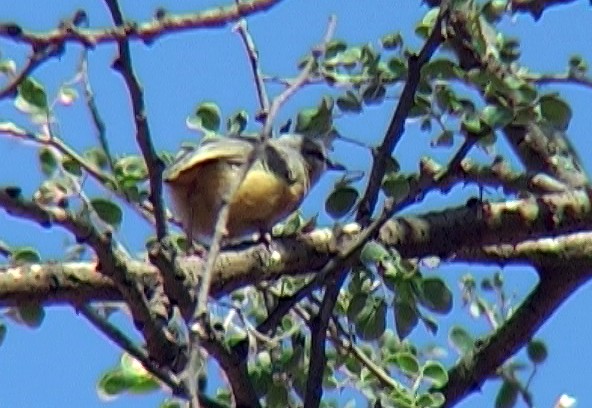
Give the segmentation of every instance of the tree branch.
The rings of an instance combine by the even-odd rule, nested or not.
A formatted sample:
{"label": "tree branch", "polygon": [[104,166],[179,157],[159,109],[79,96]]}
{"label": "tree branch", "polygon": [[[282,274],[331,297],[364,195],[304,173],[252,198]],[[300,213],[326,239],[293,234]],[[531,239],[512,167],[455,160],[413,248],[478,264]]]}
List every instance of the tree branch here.
{"label": "tree branch", "polygon": [[101,29],[84,29],[74,26],[66,25],[45,33],[36,33],[25,30],[15,23],[0,24],[0,36],[16,42],[28,44],[34,47],[49,44],[61,45],[67,43],[78,43],[88,48],[94,47],[98,44],[137,39],[150,44],[163,35],[194,29],[220,27],[250,15],[268,10],[278,4],[282,0],[252,0],[222,7],[216,7],[202,12],[179,15],[170,15],[161,9],[155,13],[155,20],[148,23],[142,23],[124,22],[116,27]]}
{"label": "tree branch", "polygon": [[367,187],[358,207],[356,220],[363,224],[368,222],[376,206],[382,182],[386,169],[387,161],[403,135],[405,124],[409,111],[413,106],[415,94],[419,83],[422,66],[427,63],[443,40],[442,33],[442,25],[449,12],[448,7],[449,0],[444,0],[431,33],[419,54],[410,56],[408,60],[408,77],[382,143],[374,152],[374,160]]}
{"label": "tree branch", "polygon": [[[95,266],[95,270],[108,275],[115,281],[118,289],[130,308],[136,326],[144,335],[150,355],[161,364],[168,364],[174,360],[179,352],[174,338],[159,319],[154,307],[159,305],[149,305],[139,281],[133,272],[134,265],[122,251],[116,248],[109,233],[100,233],[92,226],[67,210],[57,207],[43,207],[31,201],[24,199],[19,188],[5,188],[0,190],[0,204],[9,214],[31,220],[44,227],[49,228],[54,224],[63,227],[75,236],[77,241],[89,245],[97,255],[98,262]],[[152,278],[152,283],[157,281]]]}
{"label": "tree branch", "polygon": [[[164,169],[164,164],[157,154],[152,143],[149,126],[147,120],[144,102],[143,92],[134,72],[132,64],[129,42],[127,38],[122,38],[117,41],[118,45],[119,55],[113,64],[113,68],[119,72],[123,77],[130,95],[136,129],[136,140],[140,148],[148,169],[150,188],[150,199],[155,220],[157,240],[161,241],[165,237],[167,232],[166,219],[164,211],[164,204],[162,196],[162,173]],[[113,19],[114,23],[121,27],[124,23],[124,19],[118,4],[117,0],[105,0]]]}
{"label": "tree branch", "polygon": [[485,380],[491,376],[497,368],[529,341],[540,327],[574,291],[590,278],[591,274],[590,269],[584,274],[570,267],[564,262],[557,262],[551,267],[542,267],[541,274],[541,281],[511,317],[493,334],[482,341],[478,341],[472,352],[466,355],[449,372],[449,382],[440,390],[444,395],[446,400],[445,407],[451,407],[469,394],[480,389]]}

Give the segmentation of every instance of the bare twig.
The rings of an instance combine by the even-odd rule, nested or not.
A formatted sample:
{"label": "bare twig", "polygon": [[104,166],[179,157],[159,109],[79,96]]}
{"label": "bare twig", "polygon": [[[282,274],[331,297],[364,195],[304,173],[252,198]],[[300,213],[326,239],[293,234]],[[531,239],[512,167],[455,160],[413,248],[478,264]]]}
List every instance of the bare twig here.
{"label": "bare twig", "polygon": [[[239,34],[246,49],[254,79],[258,98],[261,112],[266,116],[269,109],[269,98],[267,94],[262,72],[259,63],[259,55],[254,42],[248,30],[246,19],[241,19],[236,25],[234,29]],[[238,0],[237,3],[241,3]]]}
{"label": "bare twig", "polygon": [[[151,137],[145,110],[143,92],[141,87],[135,75],[132,64],[131,55],[128,38],[125,37],[118,40],[119,56],[114,63],[113,66],[123,77],[130,95],[134,116],[134,120],[136,128],[136,139],[144,157],[148,170],[150,186],[150,199],[155,220],[157,240],[161,241],[166,236],[167,230],[166,219],[164,211],[164,204],[162,194],[162,173],[164,169],[164,164],[157,154],[152,143]],[[113,19],[114,23],[119,26],[124,26],[124,20],[117,0],[105,0]]]}
{"label": "bare twig", "polygon": [[106,156],[110,171],[114,173],[114,164],[110,149],[108,140],[106,136],[106,127],[96,104],[88,73],[88,69],[87,50],[85,49],[82,54],[80,59],[79,68],[87,107],[91,115],[92,121],[94,125],[99,143],[103,151]]}
{"label": "bare twig", "polygon": [[408,77],[405,85],[381,146],[375,150],[374,160],[367,187],[359,205],[356,220],[363,223],[368,222],[376,206],[388,159],[403,135],[405,124],[409,111],[413,105],[415,93],[419,84],[421,69],[430,59],[443,40],[442,31],[442,25],[449,12],[449,0],[443,0],[437,19],[429,37],[418,55],[412,55],[408,60]]}
{"label": "bare twig", "polygon": [[267,138],[271,137],[273,123],[282,105],[298,90],[306,83],[310,76],[318,58],[322,55],[327,45],[333,37],[336,25],[336,18],[333,14],[329,20],[328,26],[322,43],[312,49],[312,58],[310,58],[301,72],[289,86],[279,95],[272,102],[268,112],[262,132],[262,137]]}
{"label": "bare twig", "polygon": [[144,349],[138,346],[124,333],[96,312],[96,310],[89,305],[84,305],[76,309],[85,317],[100,331],[116,344],[137,360],[141,362],[146,369],[153,375],[165,384],[170,387],[175,395],[180,396],[184,396],[184,390],[176,376],[171,372],[162,368],[155,364]]}
{"label": "bare twig", "polygon": [[[223,204],[218,213],[214,234],[207,259],[206,269],[202,275],[197,300],[197,304],[190,323],[191,342],[189,362],[186,369],[191,370],[199,361],[199,339],[196,333],[198,326],[207,320],[207,304],[214,267],[220,251],[221,243],[228,219],[230,210],[230,205],[233,199],[250,169],[261,155],[267,140],[271,135],[272,122],[279,109],[288,98],[301,86],[295,83],[294,86],[287,89],[274,99],[271,105],[260,140],[252,150],[238,170],[233,183],[228,188],[223,199]],[[330,40],[334,29],[334,19],[331,19],[323,44],[316,49],[324,49],[326,42]],[[302,77],[308,76],[312,67],[312,62],[309,62],[310,67],[302,72]],[[185,374],[190,377],[190,371]]]}
{"label": "bare twig", "polygon": [[[149,207],[145,204],[138,204],[131,201],[120,191],[116,188],[117,184],[117,180],[110,174],[101,170],[84,158],[59,138],[55,136],[49,137],[42,134],[35,134],[11,123],[7,122],[0,122],[0,134],[10,135],[25,140],[31,141],[37,144],[53,147],[62,154],[71,159],[85,171],[94,179],[129,205],[143,218],[149,223],[154,224],[154,218],[151,207]],[[175,222],[175,220],[170,219],[169,222]]]}
{"label": "bare twig", "polygon": [[539,85],[556,84],[569,84],[582,86],[586,88],[592,89],[592,78],[585,76],[576,76],[568,74],[533,74],[527,75],[524,78],[530,81]]}
{"label": "bare twig", "polygon": [[138,23],[128,22],[120,24],[116,27],[112,27],[101,29],[84,29],[71,25],[58,28],[47,33],[37,33],[25,30],[14,23],[0,24],[0,37],[6,38],[15,42],[28,44],[34,47],[39,46],[44,46],[48,44],[63,45],[68,42],[81,44],[86,47],[92,48],[101,43],[117,42],[123,40],[139,40],[149,43],[164,35],[194,29],[220,27],[250,15],[268,10],[278,4],[282,0],[252,0],[248,1],[241,1],[240,4],[214,8],[200,12],[178,15],[169,15],[164,11],[160,10],[155,13],[156,17],[151,23]]}
{"label": "bare twig", "polygon": [[13,77],[4,87],[0,89],[0,100],[12,95],[13,95],[19,85],[40,65],[51,57],[61,54],[63,50],[62,46],[54,45],[47,45],[34,51],[28,59],[27,62],[20,72]]}

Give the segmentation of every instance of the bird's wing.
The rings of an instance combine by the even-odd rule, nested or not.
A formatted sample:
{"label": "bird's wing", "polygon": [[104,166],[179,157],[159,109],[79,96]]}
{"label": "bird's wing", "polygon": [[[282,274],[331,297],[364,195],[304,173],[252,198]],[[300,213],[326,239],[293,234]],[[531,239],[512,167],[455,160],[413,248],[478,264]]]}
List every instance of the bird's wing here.
{"label": "bird's wing", "polygon": [[240,164],[244,162],[246,158],[254,146],[252,142],[243,138],[230,137],[226,138],[214,138],[205,140],[197,149],[188,151],[180,157],[165,170],[164,177],[165,181],[174,181],[187,171],[211,161],[223,159],[233,164]]}

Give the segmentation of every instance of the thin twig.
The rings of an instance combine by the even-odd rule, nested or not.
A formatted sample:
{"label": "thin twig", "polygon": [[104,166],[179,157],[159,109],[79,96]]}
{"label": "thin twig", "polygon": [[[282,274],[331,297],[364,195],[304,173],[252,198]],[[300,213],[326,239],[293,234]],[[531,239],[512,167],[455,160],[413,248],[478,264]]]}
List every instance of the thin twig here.
{"label": "thin twig", "polygon": [[87,50],[85,49],[82,53],[79,66],[79,70],[81,77],[87,107],[90,113],[96,132],[97,138],[102,149],[107,158],[108,165],[111,172],[114,172],[114,164],[112,155],[109,147],[109,143],[106,134],[106,127],[104,122],[97,107],[93,91],[91,85],[88,73],[88,69]]}
{"label": "thin twig", "polygon": [[[53,147],[59,152],[71,159],[84,170],[94,179],[119,197],[136,211],[149,223],[154,224],[154,218],[151,209],[142,203],[138,204],[131,201],[120,192],[116,187],[117,183],[114,177],[89,162],[59,138],[55,136],[50,137],[40,134],[38,135],[19,127],[12,123],[8,122],[0,122],[0,134],[10,135],[15,137],[33,142],[37,144]],[[170,218],[170,222],[177,222]]]}
{"label": "thin twig", "polygon": [[576,76],[568,74],[535,74],[531,75],[526,75],[524,79],[531,81],[539,85],[556,84],[567,84],[583,86],[587,88],[592,88],[592,78],[585,76]]}
{"label": "thin twig", "polygon": [[[262,72],[259,63],[259,55],[252,37],[249,32],[246,19],[241,19],[236,25],[234,29],[240,36],[247,52],[250,63],[251,69],[255,83],[258,98],[261,111],[266,116],[269,108],[269,98],[267,94]],[[237,4],[241,2],[237,0]]]}
{"label": "thin twig", "polygon": [[391,206],[388,202],[387,205],[380,215],[347,247],[331,258],[315,276],[315,278],[291,296],[280,300],[277,306],[265,320],[257,326],[257,330],[262,333],[267,333],[278,324],[282,317],[287,314],[296,303],[308,296],[317,288],[333,277],[333,272],[340,269],[371,239],[378,231],[381,226],[388,220],[390,212]]}
{"label": "thin twig", "polygon": [[262,132],[262,138],[265,139],[271,137],[273,123],[282,105],[299,89],[307,82],[310,77],[317,60],[322,54],[333,37],[336,26],[336,16],[330,16],[328,26],[322,43],[320,44],[312,50],[312,56],[300,73],[290,85],[277,97],[273,101],[269,109]]}
{"label": "thin twig", "polygon": [[405,124],[409,111],[413,105],[415,95],[420,79],[421,69],[430,59],[443,40],[442,31],[442,25],[449,11],[448,0],[443,0],[436,22],[429,37],[418,55],[411,56],[408,60],[408,77],[405,85],[381,146],[375,152],[374,161],[366,190],[360,202],[355,221],[366,223],[371,217],[377,202],[388,159],[403,135]]}
{"label": "thin twig", "polygon": [[[150,200],[155,219],[156,235],[159,241],[163,240],[167,233],[167,228],[162,191],[162,173],[164,169],[164,164],[157,154],[153,145],[147,120],[142,89],[134,72],[128,38],[118,39],[119,56],[114,63],[113,66],[123,77],[130,95],[136,129],[136,140],[140,148],[148,169],[150,188]],[[125,23],[117,0],[105,0],[115,24],[122,27]]]}
{"label": "thin twig", "polygon": [[[220,249],[220,245],[229,215],[230,204],[246,175],[254,163],[261,155],[265,141],[269,138],[273,120],[279,109],[291,95],[299,89],[301,83],[310,73],[313,62],[310,61],[306,68],[301,72],[302,81],[295,83],[275,98],[271,105],[261,136],[261,143],[258,143],[248,156],[245,162],[238,171],[233,184],[229,187],[226,198],[222,207],[219,212],[214,235],[208,256],[208,260],[205,272],[202,277],[196,310],[194,314],[194,321],[197,321],[206,312],[212,273]],[[322,44],[314,49],[321,50],[325,48],[326,44],[332,37],[334,31],[335,19],[333,16],[330,21]]]}
{"label": "thin twig", "polygon": [[141,362],[146,369],[157,378],[171,388],[175,395],[180,396],[184,395],[184,390],[175,374],[156,365],[148,355],[145,349],[138,346],[124,333],[106,319],[99,315],[95,309],[88,305],[84,305],[76,309],[85,317],[100,331],[121,348],[137,360]]}
{"label": "thin twig", "polygon": [[[396,390],[400,388],[399,384],[381,367],[373,362],[355,343],[352,339],[352,334],[348,333],[333,315],[329,324],[330,339],[336,347],[342,350],[346,354],[351,354],[363,365],[386,387]],[[307,312],[301,305],[295,305],[294,310],[303,320],[310,322],[311,318],[311,313]],[[320,307],[321,301],[313,296],[314,303]]]}
{"label": "thin twig", "polygon": [[50,45],[33,52],[28,59],[26,64],[19,73],[12,78],[0,91],[0,100],[12,95],[13,95],[19,85],[40,65],[51,57],[60,54],[61,48],[55,45]]}

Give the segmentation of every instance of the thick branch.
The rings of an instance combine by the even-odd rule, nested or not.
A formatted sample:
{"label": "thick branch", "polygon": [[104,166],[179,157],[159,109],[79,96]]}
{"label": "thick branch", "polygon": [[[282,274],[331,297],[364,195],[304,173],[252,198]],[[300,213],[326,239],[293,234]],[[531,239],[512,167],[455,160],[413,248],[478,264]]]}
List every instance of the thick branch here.
{"label": "thick branch", "polygon": [[[535,199],[514,200],[503,203],[492,203],[473,201],[464,206],[418,216],[399,217],[388,221],[380,230],[378,241],[386,245],[395,247],[405,257],[440,256],[444,259],[452,258],[470,262],[483,262],[490,258],[492,262],[505,262],[514,258],[521,262],[527,257],[532,260],[536,251],[542,256],[576,257],[578,248],[587,248],[584,244],[590,238],[580,233],[549,241],[547,237],[592,230],[592,207],[586,191],[547,194]],[[330,229],[319,229],[298,238],[275,239],[272,244],[273,252],[264,246],[256,245],[242,250],[221,252],[213,272],[211,296],[220,297],[238,288],[266,280],[273,280],[285,275],[300,275],[324,268],[330,259],[335,259],[334,236]],[[76,297],[75,288],[86,288],[87,300],[112,300],[118,296],[111,277],[114,273],[108,264],[101,264],[103,276],[95,272],[95,264],[65,263],[61,271],[55,264],[22,266],[8,269],[12,273],[0,273],[0,306],[14,305],[19,299],[29,296],[52,303],[69,302]],[[0,188],[0,205],[10,213],[49,226],[64,210],[46,210],[32,204],[12,198]],[[180,258],[181,265],[193,276],[175,276],[177,280],[192,282],[204,266],[202,260],[196,257]],[[129,274],[156,274],[156,267],[144,262],[127,262]],[[175,297],[184,316],[191,316],[194,306],[190,296],[183,298]],[[535,249],[525,246],[527,242],[539,238],[546,246]],[[528,247],[530,252],[512,253],[502,257],[498,251],[526,251]],[[79,230],[81,238],[88,232]]]}
{"label": "thick branch", "polygon": [[[97,232],[95,228],[69,211],[58,207],[44,207],[23,198],[19,188],[5,188],[0,190],[0,204],[9,214],[32,220],[43,227],[49,227],[53,224],[61,226],[73,234],[79,242],[88,244],[97,255],[98,263],[95,267],[95,272],[105,274],[115,281],[118,289],[130,308],[136,326],[144,335],[150,355],[162,364],[168,364],[176,358],[178,352],[174,338],[161,321],[156,319],[155,312],[144,295],[140,280],[135,276],[133,268],[135,264],[131,263],[129,258],[119,250],[113,244],[110,234]],[[156,278],[151,280],[156,283]]]}
{"label": "thick branch", "polygon": [[592,271],[581,272],[576,269],[569,269],[566,263],[557,262],[552,269],[542,270],[540,282],[534,290],[506,323],[499,328],[494,334],[475,345],[474,351],[463,357],[454,368],[449,371],[449,380],[445,387],[441,389],[446,399],[445,407],[451,407],[467,395],[481,388],[482,384],[510,357],[529,341],[540,327],[576,289],[589,279]]}
{"label": "thick branch", "polygon": [[79,43],[87,47],[93,47],[98,44],[103,43],[115,42],[126,39],[138,39],[148,43],[152,42],[163,35],[192,29],[220,27],[250,15],[268,10],[280,2],[280,0],[250,0],[223,7],[217,7],[197,13],[178,15],[169,15],[165,12],[156,13],[156,19],[148,23],[140,23],[126,22],[113,28],[97,29],[84,29],[74,26],[63,26],[46,33],[36,33],[25,30],[14,23],[0,24],[0,37],[8,38],[16,42],[28,44],[32,46],[42,46],[48,44],[61,44],[69,42]]}

